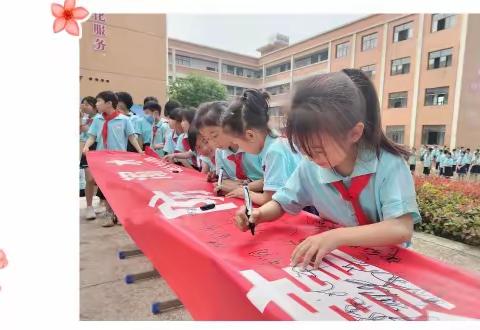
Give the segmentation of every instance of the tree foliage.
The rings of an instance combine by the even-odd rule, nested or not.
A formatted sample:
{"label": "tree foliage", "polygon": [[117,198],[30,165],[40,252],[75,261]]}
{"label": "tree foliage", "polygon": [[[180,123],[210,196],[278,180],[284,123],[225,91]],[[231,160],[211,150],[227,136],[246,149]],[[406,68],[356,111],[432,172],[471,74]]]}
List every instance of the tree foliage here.
{"label": "tree foliage", "polygon": [[198,107],[202,103],[212,101],[217,101],[226,100],[227,95],[225,86],[211,78],[193,74],[189,74],[186,78],[177,78],[171,85],[169,89],[169,98],[179,102],[184,106]]}

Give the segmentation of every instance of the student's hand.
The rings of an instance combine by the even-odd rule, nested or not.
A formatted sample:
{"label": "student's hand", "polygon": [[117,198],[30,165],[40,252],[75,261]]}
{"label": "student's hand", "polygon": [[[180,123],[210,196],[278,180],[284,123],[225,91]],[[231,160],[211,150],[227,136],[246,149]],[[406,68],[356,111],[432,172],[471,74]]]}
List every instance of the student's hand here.
{"label": "student's hand", "polygon": [[89,151],[89,148],[85,146],[82,151],[84,155],[85,154]]}
{"label": "student's hand", "polygon": [[142,150],[137,153],[144,155],[145,155],[145,151]]}
{"label": "student's hand", "polygon": [[[249,229],[248,224],[248,219],[246,215],[246,208],[247,207],[243,206],[238,209],[238,210],[235,215],[235,224],[239,230],[246,232]],[[259,221],[261,217],[260,209],[256,208],[252,209],[252,214],[250,218],[250,221],[257,224]]]}
{"label": "student's hand", "polygon": [[218,195],[218,192],[222,190],[222,185],[218,185],[216,181],[215,183],[214,181],[213,188],[214,193]]}
{"label": "student's hand", "polygon": [[337,233],[339,233],[334,230],[330,230],[316,235],[311,236],[307,238],[296,247],[292,254],[291,259],[291,266],[295,266],[301,262],[301,267],[304,268],[314,259],[314,264],[313,268],[317,269],[323,257],[329,253],[337,248],[339,244]]}
{"label": "student's hand", "polygon": [[218,177],[214,171],[212,172],[208,172],[207,177],[207,182],[214,182],[218,180]]}
{"label": "student's hand", "polygon": [[164,155],[163,159],[168,162],[173,163],[174,161],[174,154],[170,154],[165,156]]}
{"label": "student's hand", "polygon": [[[221,190],[225,192],[226,193],[228,193],[242,186],[241,183],[241,182],[233,180],[225,179],[227,180],[223,180],[222,183],[221,187],[217,187],[217,183],[214,183],[214,187],[215,192],[219,190]],[[217,189],[216,191],[215,189],[216,187]]]}
{"label": "student's hand", "polygon": [[226,194],[226,197],[238,198],[242,198],[244,197],[243,188],[241,187],[239,187]]}

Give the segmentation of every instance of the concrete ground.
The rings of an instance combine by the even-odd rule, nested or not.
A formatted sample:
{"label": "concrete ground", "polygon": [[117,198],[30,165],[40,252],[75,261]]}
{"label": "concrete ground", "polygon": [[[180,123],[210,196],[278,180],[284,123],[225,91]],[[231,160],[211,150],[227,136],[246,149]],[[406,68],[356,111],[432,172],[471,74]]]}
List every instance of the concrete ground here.
{"label": "concrete ground", "polygon": [[[193,320],[184,308],[175,309],[158,315],[151,314],[151,302],[173,298],[176,296],[163,279],[157,278],[128,285],[123,281],[126,274],[137,273],[154,269],[144,256],[118,260],[117,253],[119,249],[128,250],[136,247],[121,226],[106,228],[101,227],[101,217],[93,221],[85,221],[83,214],[86,206],[85,199],[80,198],[80,320]],[[431,235],[422,233],[415,233],[413,241],[413,250],[446,263],[475,272],[480,276],[480,248],[467,245]],[[94,205],[99,204],[96,198]]]}
{"label": "concrete ground", "polygon": [[[158,315],[151,314],[151,303],[175,298],[175,295],[163,279],[159,278],[141,281],[130,285],[124,282],[125,275],[153,270],[151,263],[143,256],[134,257],[122,260],[118,259],[117,251],[135,249],[135,245],[120,225],[108,228],[101,227],[102,218],[97,215],[97,219],[92,221],[86,221],[83,215],[86,205],[85,198],[80,198],[80,320],[193,320],[184,308],[175,309]],[[98,205],[98,200],[96,199],[93,206]]]}

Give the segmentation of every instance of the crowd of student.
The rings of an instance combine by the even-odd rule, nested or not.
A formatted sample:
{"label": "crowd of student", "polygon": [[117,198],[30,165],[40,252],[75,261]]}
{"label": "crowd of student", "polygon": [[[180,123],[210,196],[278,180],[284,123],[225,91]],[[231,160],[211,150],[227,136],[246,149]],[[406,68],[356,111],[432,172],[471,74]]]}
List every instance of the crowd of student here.
{"label": "crowd of student", "polygon": [[[87,208],[86,219],[96,219],[92,203],[95,186],[84,155],[90,150],[116,150],[142,152],[147,145],[165,159],[205,173],[206,180],[212,183],[214,191],[228,197],[243,198],[243,185],[247,186],[251,192],[251,199],[257,206],[247,218],[244,206],[237,211],[234,222],[239,229],[246,231],[251,223],[259,224],[277,219],[285,212],[295,214],[304,209],[344,226],[309,237],[297,246],[292,255],[292,264],[314,262],[315,268],[325,254],[341,245],[362,246],[378,246],[392,244],[409,243],[413,230],[413,224],[420,221],[413,180],[406,161],[410,155],[409,151],[389,140],[382,131],[377,93],[370,80],[360,70],[346,69],[339,72],[324,74],[308,78],[298,83],[291,99],[284,136],[269,128],[269,96],[261,91],[249,89],[230,102],[218,101],[204,103],[197,108],[184,107],[174,101],[168,101],[163,108],[153,96],[144,100],[144,116],[137,116],[129,110],[133,104],[132,97],[127,93],[100,92],[96,97],[85,97],[81,104],[81,135],[82,147],[81,166],[85,171]],[[118,221],[105,200],[108,214],[103,226],[112,226]],[[220,171],[224,177],[220,185],[217,179]],[[423,154],[425,164],[427,159],[433,151]],[[99,190],[97,195],[104,200],[103,194]]]}
{"label": "crowd of student", "polygon": [[429,176],[433,168],[437,175],[447,178],[457,178],[460,180],[465,180],[469,178],[473,181],[477,181],[480,173],[480,149],[476,149],[473,153],[469,148],[462,147],[451,151],[445,146],[442,148],[436,145],[433,146],[423,145],[417,153],[416,148],[412,148],[410,156],[408,160],[412,174],[415,172],[417,163],[419,160],[422,164],[423,170],[423,175]]}

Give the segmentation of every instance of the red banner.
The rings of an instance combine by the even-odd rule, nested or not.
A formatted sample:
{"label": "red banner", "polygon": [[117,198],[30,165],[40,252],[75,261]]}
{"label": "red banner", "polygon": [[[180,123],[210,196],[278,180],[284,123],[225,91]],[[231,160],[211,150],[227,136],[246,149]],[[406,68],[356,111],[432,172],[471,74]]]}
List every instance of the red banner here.
{"label": "red banner", "polygon": [[[254,236],[248,232],[240,232],[233,224],[233,214],[244,201],[213,196],[211,183],[207,183],[203,174],[170,164],[159,159],[134,153],[99,151],[87,153],[89,166],[96,181],[128,233],[179,297],[194,319],[201,320],[419,320],[480,319],[480,277],[420,255],[411,250],[393,246],[378,248],[345,247],[331,252],[323,261],[319,270],[293,268],[289,266],[290,256],[295,246],[307,236],[333,228],[334,224],[305,213],[295,216],[286,215],[275,222],[259,225]],[[215,203],[215,208],[203,212],[199,206]]]}

